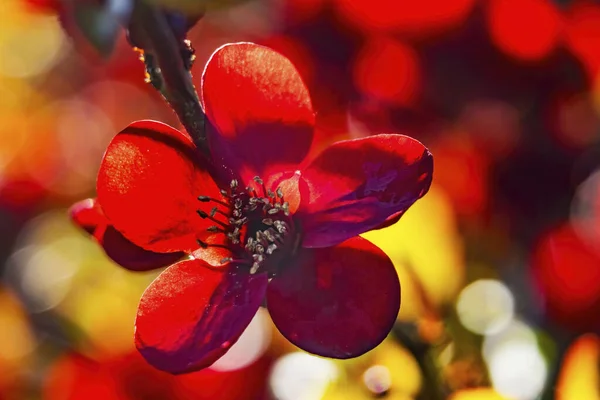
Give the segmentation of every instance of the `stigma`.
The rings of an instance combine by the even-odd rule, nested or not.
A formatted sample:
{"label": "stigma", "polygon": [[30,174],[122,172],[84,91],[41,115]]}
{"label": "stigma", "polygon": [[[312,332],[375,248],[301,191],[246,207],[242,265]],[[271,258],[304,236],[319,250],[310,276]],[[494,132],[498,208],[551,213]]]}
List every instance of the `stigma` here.
{"label": "stigma", "polygon": [[236,179],[231,180],[229,188],[220,190],[221,198],[215,198],[201,195],[197,199],[208,206],[197,210],[199,217],[215,223],[207,228],[209,233],[225,235],[227,245],[209,244],[201,240],[196,240],[201,248],[216,247],[224,247],[232,251],[233,256],[221,260],[222,265],[234,260],[246,266],[251,274],[266,272],[271,276],[275,275],[283,258],[291,252],[295,252],[297,247],[299,234],[295,228],[288,203],[284,197],[283,191],[280,186],[274,190],[268,189],[260,177],[256,176],[252,180],[249,185],[243,188]]}

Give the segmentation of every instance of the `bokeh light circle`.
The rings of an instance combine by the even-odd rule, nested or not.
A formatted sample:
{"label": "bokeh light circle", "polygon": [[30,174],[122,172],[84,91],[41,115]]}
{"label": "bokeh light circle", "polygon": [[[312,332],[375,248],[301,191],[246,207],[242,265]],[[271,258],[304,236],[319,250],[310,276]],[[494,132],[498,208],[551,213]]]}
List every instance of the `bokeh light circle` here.
{"label": "bokeh light circle", "polygon": [[488,362],[489,371],[493,386],[500,393],[510,398],[518,400],[531,400],[536,399],[543,390],[547,376],[547,369],[545,361],[536,344],[521,342],[514,342],[503,346],[492,354]]}
{"label": "bokeh light circle", "polygon": [[376,396],[382,396],[389,391],[392,385],[392,378],[389,370],[387,367],[380,365],[373,365],[366,370],[363,374],[362,379],[364,383],[368,390]]}
{"label": "bokeh light circle", "polygon": [[301,352],[294,352],[281,357],[274,365],[269,381],[272,392],[276,400],[320,400],[325,392],[328,386],[338,375],[338,371],[336,366],[332,361]]}
{"label": "bokeh light circle", "polygon": [[18,78],[30,78],[47,72],[59,62],[67,47],[66,37],[56,17],[50,15],[36,14],[27,14],[20,6],[19,1],[13,0],[3,0],[0,15],[0,54],[7,55],[0,58],[0,75]]}
{"label": "bokeh light circle", "polygon": [[526,324],[514,319],[505,329],[494,335],[490,335],[485,338],[483,345],[483,353],[494,389],[499,393],[509,398],[517,400],[532,400],[537,398],[544,388],[548,373],[546,362],[540,350],[535,332]]}
{"label": "bokeh light circle", "polygon": [[539,60],[547,55],[557,46],[561,31],[561,21],[559,12],[549,0],[490,0],[486,9],[489,29],[491,37],[495,45],[512,57],[527,61]]}
{"label": "bokeh light circle", "polygon": [[354,81],[357,88],[368,98],[399,105],[409,105],[417,98],[421,83],[420,68],[418,55],[414,49],[400,41],[388,38],[374,38],[367,42],[360,51],[354,64]]}
{"label": "bokeh light circle", "polygon": [[475,333],[482,334],[492,334],[501,331],[512,319],[514,312],[514,298],[510,290],[501,281],[482,279],[474,282],[465,287],[459,295],[456,304],[456,308],[460,321],[466,328]]}

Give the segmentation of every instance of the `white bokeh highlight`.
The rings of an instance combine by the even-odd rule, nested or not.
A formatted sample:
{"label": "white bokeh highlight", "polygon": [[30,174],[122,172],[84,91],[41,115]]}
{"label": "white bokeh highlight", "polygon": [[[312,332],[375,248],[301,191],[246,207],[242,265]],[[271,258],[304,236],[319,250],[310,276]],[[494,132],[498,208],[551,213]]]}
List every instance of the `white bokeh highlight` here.
{"label": "white bokeh highlight", "polygon": [[515,305],[513,295],[509,289],[501,282],[496,280],[483,279],[473,282],[464,288],[458,297],[456,304],[456,308],[458,316],[462,324],[469,330],[475,333],[485,335],[493,334],[499,332],[507,326],[513,318]]}
{"label": "white bokeh highlight", "polygon": [[272,371],[269,382],[272,394],[276,400],[321,400],[330,383],[336,379],[339,373],[337,367],[332,361],[305,353],[301,352],[294,352],[281,357],[275,364]]}
{"label": "white bokeh highlight", "polygon": [[540,350],[534,331],[525,324],[519,321],[512,321],[509,326],[497,334],[486,337],[483,344],[483,355],[487,365],[492,385],[497,392],[508,398],[516,400],[534,400],[540,395],[544,388],[548,373],[546,362]]}

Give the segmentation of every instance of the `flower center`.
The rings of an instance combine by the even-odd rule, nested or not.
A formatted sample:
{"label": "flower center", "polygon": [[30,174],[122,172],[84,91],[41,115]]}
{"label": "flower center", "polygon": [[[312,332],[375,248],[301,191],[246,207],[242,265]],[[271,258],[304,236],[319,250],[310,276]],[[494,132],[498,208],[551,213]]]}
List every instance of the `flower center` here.
{"label": "flower center", "polygon": [[[264,182],[260,177],[256,176],[251,184],[244,189],[240,188],[238,181],[234,179],[230,182],[229,190],[220,190],[222,198],[218,199],[206,196],[199,196],[198,201],[205,203],[212,203],[216,205],[208,212],[201,210],[197,210],[198,215],[204,219],[209,219],[216,224],[206,228],[212,233],[225,235],[227,245],[209,244],[201,240],[196,241],[202,248],[215,247],[224,247],[233,252],[236,261],[249,266],[249,273],[268,272],[271,276],[276,274],[280,262],[297,250],[300,236],[294,225],[289,209],[289,203],[285,200],[283,191],[279,186],[274,192],[266,188]],[[233,257],[221,259],[221,263],[235,261]]]}

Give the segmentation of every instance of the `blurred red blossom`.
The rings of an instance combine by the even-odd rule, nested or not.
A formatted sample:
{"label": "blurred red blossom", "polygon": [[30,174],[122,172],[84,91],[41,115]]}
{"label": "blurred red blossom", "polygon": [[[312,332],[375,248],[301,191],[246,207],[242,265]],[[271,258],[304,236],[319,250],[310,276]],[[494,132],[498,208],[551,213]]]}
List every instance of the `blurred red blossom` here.
{"label": "blurred red blossom", "polygon": [[420,88],[421,70],[418,55],[414,49],[397,40],[381,37],[373,37],[368,40],[359,53],[354,64],[354,82],[356,87],[367,97],[393,104],[404,105],[411,105],[417,96]]}
{"label": "blurred red blossom", "polygon": [[433,144],[431,148],[439,167],[436,172],[436,181],[446,192],[453,204],[456,211],[466,217],[473,217],[484,215],[489,206],[488,176],[490,165],[490,160],[486,155],[468,135],[455,131],[451,134],[443,136]]}
{"label": "blurred red blossom", "polygon": [[[183,373],[208,367],[235,343],[266,297],[273,322],[288,340],[311,353],[337,358],[355,357],[377,346],[391,330],[400,306],[400,286],[393,264],[380,249],[357,235],[396,220],[418,199],[428,191],[432,177],[433,162],[430,152],[419,142],[403,135],[389,134],[334,143],[312,160],[305,159],[312,144],[315,119],[308,91],[291,62],[273,50],[250,43],[226,45],[215,52],[205,68],[202,83],[202,100],[208,120],[207,134],[212,160],[204,159],[187,135],[157,121],[137,121],[115,136],[104,155],[97,182],[98,202],[105,217],[123,237],[146,250],[159,253],[187,252],[192,258],[170,266],[148,287],[141,300],[136,321],[136,345],[144,357],[157,368],[173,373]],[[87,226],[77,212],[76,221]]]}
{"label": "blurred red blossom", "polygon": [[263,357],[246,367],[231,371],[218,371],[209,369],[180,377],[176,377],[157,370],[148,365],[138,353],[128,353],[97,361],[72,352],[61,356],[53,362],[44,381],[42,395],[43,400],[78,400],[82,399],[97,400],[136,400],[145,399],[168,400],[207,400],[217,398],[224,400],[233,400],[243,398],[255,400],[264,398],[266,391],[266,375],[271,362],[270,357]]}
{"label": "blurred red blossom", "polygon": [[545,234],[539,241],[532,254],[532,271],[535,283],[544,297],[548,316],[557,322],[565,326],[578,331],[597,330],[600,326],[599,321],[592,317],[600,314],[600,249],[584,240],[579,236],[577,231],[569,224],[564,224]]}
{"label": "blurred red blossom", "polygon": [[400,2],[393,0],[379,1],[376,5],[367,0],[334,0],[335,5],[341,17],[354,26],[367,32],[392,32],[419,39],[428,38],[447,31],[460,25],[468,16],[476,4],[476,0],[426,0],[414,2]]}
{"label": "blurred red blossom", "polygon": [[[510,0],[490,0],[487,5],[487,18],[491,38],[495,45],[509,55],[525,61],[535,61],[543,58],[548,55],[556,48],[560,41],[562,32],[562,17],[556,6],[547,0],[523,0],[518,2]],[[533,23],[536,29],[531,29]]]}
{"label": "blurred red blossom", "polygon": [[595,77],[600,69],[600,12],[600,6],[592,1],[583,0],[574,3],[565,11],[565,37],[566,43],[569,48],[583,63],[591,77]]}

